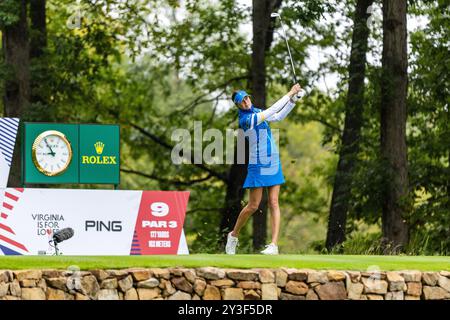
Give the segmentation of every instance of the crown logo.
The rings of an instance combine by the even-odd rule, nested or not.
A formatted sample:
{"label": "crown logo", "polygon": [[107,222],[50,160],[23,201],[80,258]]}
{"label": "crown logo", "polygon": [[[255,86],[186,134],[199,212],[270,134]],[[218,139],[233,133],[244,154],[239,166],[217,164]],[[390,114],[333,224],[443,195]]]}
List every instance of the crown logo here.
{"label": "crown logo", "polygon": [[104,143],[100,142],[102,141],[97,141],[94,145],[95,149],[97,154],[102,154],[104,147]]}

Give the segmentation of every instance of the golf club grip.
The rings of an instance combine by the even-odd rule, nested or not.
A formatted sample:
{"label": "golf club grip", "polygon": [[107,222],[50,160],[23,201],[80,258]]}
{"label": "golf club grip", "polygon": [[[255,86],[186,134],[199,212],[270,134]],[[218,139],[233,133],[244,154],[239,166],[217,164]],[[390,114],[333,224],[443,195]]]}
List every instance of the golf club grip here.
{"label": "golf club grip", "polygon": [[297,95],[298,98],[301,99],[306,95],[306,91],[303,89],[301,89]]}

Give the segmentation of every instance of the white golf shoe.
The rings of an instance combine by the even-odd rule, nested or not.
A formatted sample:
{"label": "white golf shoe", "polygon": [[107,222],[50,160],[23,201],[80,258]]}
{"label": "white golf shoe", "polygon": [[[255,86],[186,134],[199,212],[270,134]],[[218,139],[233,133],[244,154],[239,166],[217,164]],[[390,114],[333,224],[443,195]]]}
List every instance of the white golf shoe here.
{"label": "white golf shoe", "polygon": [[261,254],[270,255],[279,255],[278,246],[272,243],[268,245],[267,244],[265,249],[261,251]]}
{"label": "white golf shoe", "polygon": [[226,254],[234,255],[236,252],[236,248],[238,244],[238,238],[231,235],[231,231],[229,234],[228,232],[226,247]]}

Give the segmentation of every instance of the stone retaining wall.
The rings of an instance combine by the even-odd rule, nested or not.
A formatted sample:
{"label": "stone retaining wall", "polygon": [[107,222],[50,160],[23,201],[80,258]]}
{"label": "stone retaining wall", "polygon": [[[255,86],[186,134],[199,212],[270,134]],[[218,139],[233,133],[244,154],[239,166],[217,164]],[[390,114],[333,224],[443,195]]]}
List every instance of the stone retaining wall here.
{"label": "stone retaining wall", "polygon": [[0,270],[0,299],[7,300],[23,299],[28,300],[145,300],[158,299],[181,300],[279,300],[339,300],[343,299],[362,300],[435,300],[450,299],[450,271],[434,272],[407,271],[389,272],[323,271],[284,268],[276,269],[221,269],[210,267],[193,269],[180,268],[160,269],[93,270],[89,271],[45,270],[22,270],[18,271]]}

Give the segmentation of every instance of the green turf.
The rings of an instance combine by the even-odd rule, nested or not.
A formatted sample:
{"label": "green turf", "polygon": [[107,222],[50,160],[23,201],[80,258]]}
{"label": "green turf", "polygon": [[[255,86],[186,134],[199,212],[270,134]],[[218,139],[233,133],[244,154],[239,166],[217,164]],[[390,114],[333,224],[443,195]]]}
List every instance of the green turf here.
{"label": "green turf", "polygon": [[211,266],[227,268],[275,268],[279,267],[342,270],[365,270],[378,268],[385,271],[394,270],[418,270],[427,271],[450,270],[450,257],[436,256],[383,256],[351,255],[283,255],[275,256],[253,255],[240,255],[230,256],[219,254],[214,255],[206,254],[195,254],[191,255],[127,256],[7,256],[0,257],[0,269],[17,269],[50,268],[64,269],[74,265],[83,270],[87,270],[100,268],[107,269],[117,269],[133,267],[196,267]]}

